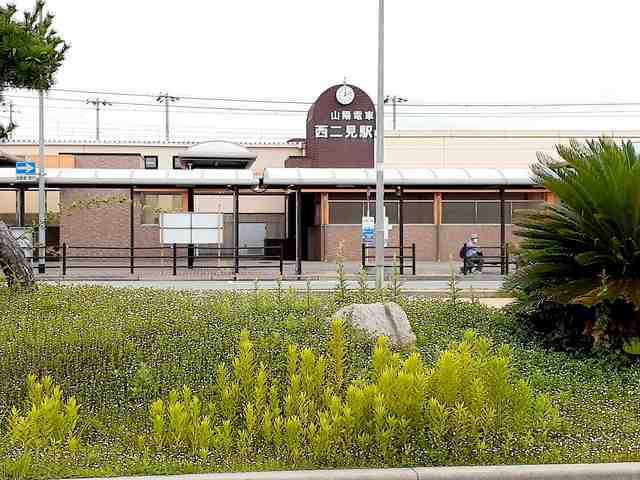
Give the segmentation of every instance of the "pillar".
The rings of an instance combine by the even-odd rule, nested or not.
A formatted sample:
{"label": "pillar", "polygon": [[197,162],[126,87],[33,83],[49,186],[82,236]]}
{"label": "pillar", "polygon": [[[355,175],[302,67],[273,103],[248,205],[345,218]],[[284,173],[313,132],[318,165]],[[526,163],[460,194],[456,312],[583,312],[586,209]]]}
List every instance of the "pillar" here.
{"label": "pillar", "polygon": [[506,245],[505,213],[505,193],[504,188],[499,189],[500,209],[500,244],[501,266],[501,274],[505,275],[506,267],[505,263]]}
{"label": "pillar", "polygon": [[239,274],[239,191],[236,186],[233,191],[233,240],[234,262],[234,274]]}
{"label": "pillar", "polygon": [[129,197],[130,209],[130,246],[130,273],[133,274],[134,272],[135,245],[135,216],[134,193],[134,188],[130,187]]}
{"label": "pillar", "polygon": [[302,215],[301,208],[302,204],[301,199],[301,192],[298,188],[295,193],[295,235],[296,249],[295,247],[296,255],[296,275],[299,276],[302,274],[302,240],[301,229]]}
{"label": "pillar", "polygon": [[441,261],[441,245],[440,226],[442,222],[442,192],[435,192],[433,199],[433,219],[435,227],[435,239],[436,243],[435,260],[437,261]]}
{"label": "pillar", "polygon": [[[194,212],[195,209],[194,190],[193,188],[189,188],[187,192],[187,211],[190,213]],[[188,244],[188,256],[187,260],[189,269],[192,269],[194,265],[195,249],[193,244]]]}
{"label": "pillar", "polygon": [[16,188],[16,225],[20,227],[24,227],[25,211],[25,192],[23,188]]}
{"label": "pillar", "polygon": [[404,208],[403,201],[403,190],[400,186],[397,191],[399,199],[399,248],[400,246],[399,254],[400,270],[400,274],[404,274],[404,216],[403,212]]}

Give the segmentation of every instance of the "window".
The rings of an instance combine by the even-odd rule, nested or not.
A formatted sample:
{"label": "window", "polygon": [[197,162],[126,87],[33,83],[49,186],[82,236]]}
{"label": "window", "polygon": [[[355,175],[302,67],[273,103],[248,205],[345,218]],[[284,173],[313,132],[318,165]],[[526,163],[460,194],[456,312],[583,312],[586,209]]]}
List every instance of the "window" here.
{"label": "window", "polygon": [[173,156],[173,169],[182,169],[182,166],[180,161],[180,157],[176,155],[177,156]]}
{"label": "window", "polygon": [[433,201],[407,201],[405,200],[403,204],[403,220],[405,224],[433,224]]}
{"label": "window", "polygon": [[[360,225],[362,221],[362,217],[367,215],[366,201],[329,201],[329,211],[330,215],[329,224],[339,224]],[[398,224],[399,218],[398,211],[399,202],[395,201],[386,201],[385,204],[386,215],[390,224]],[[369,216],[376,218],[376,206],[374,200],[369,203]]]}
{"label": "window", "polygon": [[442,222],[446,224],[475,224],[476,215],[475,210],[476,202],[470,201],[444,201],[442,205]]}
{"label": "window", "polygon": [[[448,200],[443,202],[443,210],[442,212],[444,224],[500,224],[500,202],[491,200],[466,201],[454,200]],[[527,210],[540,208],[545,203],[538,200],[523,200],[519,201],[505,201],[505,224],[511,224],[514,216],[517,216],[517,212],[521,210]]]}
{"label": "window", "polygon": [[158,157],[156,156],[144,156],[144,168],[147,169],[158,169]]}
{"label": "window", "polygon": [[144,168],[147,169],[157,169],[158,167],[158,156],[144,156]]}
{"label": "window", "polygon": [[180,212],[184,211],[184,195],[180,194],[143,194],[143,206],[142,223],[146,225],[158,225],[159,223],[160,213],[167,213]]}

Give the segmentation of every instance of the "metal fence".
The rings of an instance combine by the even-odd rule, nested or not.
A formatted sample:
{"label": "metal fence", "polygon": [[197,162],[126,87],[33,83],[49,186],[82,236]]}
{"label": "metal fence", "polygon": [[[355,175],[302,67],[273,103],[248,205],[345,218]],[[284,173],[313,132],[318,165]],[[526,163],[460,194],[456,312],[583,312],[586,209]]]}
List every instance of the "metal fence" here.
{"label": "metal fence", "polygon": [[[59,256],[47,256],[45,261],[58,263],[62,276],[66,276],[70,269],[128,269],[132,275],[139,269],[169,269],[175,277],[181,269],[227,269],[238,275],[242,269],[278,269],[280,276],[284,274],[284,244],[254,247],[197,247],[198,254],[193,246],[184,246],[175,244],[166,246],[148,247],[82,246],[73,246],[63,243]],[[33,261],[38,258],[34,256],[28,258]],[[258,263],[262,261],[269,263]]]}
{"label": "metal fence", "polygon": [[[406,267],[411,267],[412,275],[416,275],[416,244],[413,243],[409,246],[391,246],[385,247],[385,251],[384,260],[393,260],[393,263],[384,266],[388,268],[399,268],[400,274],[403,275]],[[375,264],[370,264],[368,260],[375,260],[375,255],[368,255],[368,250],[375,250],[374,246],[367,246],[364,242],[361,246],[361,264],[363,269],[374,268]],[[398,252],[388,256],[387,252]],[[410,253],[406,253],[408,249]]]}

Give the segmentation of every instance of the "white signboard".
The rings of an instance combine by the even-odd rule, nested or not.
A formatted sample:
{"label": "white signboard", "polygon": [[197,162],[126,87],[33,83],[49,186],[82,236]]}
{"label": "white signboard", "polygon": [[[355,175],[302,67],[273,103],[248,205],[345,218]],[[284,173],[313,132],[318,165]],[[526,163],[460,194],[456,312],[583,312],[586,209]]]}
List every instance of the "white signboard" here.
{"label": "white signboard", "polygon": [[191,212],[189,213],[162,213],[160,216],[160,227],[161,243],[166,244],[223,244],[224,219],[222,214],[210,213],[199,213]]}

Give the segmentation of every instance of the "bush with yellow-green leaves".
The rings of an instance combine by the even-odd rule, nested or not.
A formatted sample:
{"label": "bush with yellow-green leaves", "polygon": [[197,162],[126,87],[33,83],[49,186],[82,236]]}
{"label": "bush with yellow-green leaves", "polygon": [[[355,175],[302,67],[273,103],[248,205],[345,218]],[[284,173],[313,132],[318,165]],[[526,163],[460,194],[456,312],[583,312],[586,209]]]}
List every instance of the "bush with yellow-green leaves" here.
{"label": "bush with yellow-green leaves", "polygon": [[[638,461],[640,365],[627,357],[585,358],[550,350],[529,335],[510,313],[451,299],[409,298],[364,288],[325,295],[287,290],[236,292],[194,292],[40,285],[32,290],[18,292],[0,288],[0,479],[34,479],[321,468],[382,467],[470,464],[498,464]],[[384,297],[396,299],[406,311],[417,338],[415,349],[403,352],[384,340],[374,341],[349,323],[327,321],[344,303],[378,301]]]}
{"label": "bush with yellow-green leaves", "polygon": [[161,452],[188,452],[194,455],[224,457],[232,455],[248,459],[258,454],[271,456],[294,465],[309,462],[321,465],[339,465],[345,457],[376,464],[411,462],[420,457],[429,462],[443,463],[475,458],[491,459],[514,450],[522,451],[545,444],[550,434],[561,427],[560,415],[544,395],[536,395],[526,381],[517,378],[510,365],[510,354],[507,348],[494,349],[487,339],[468,331],[461,342],[452,344],[440,357],[433,368],[428,368],[417,352],[404,356],[390,350],[386,337],[379,338],[371,361],[373,368],[368,378],[342,385],[343,354],[342,321],[334,321],[329,358],[290,345],[287,352],[287,375],[283,381],[255,362],[254,346],[245,330],[241,334],[238,354],[229,365],[219,364],[217,371],[217,381],[207,398],[202,400],[187,387],[172,391],[166,400],[156,400],[150,407],[153,444]]}

